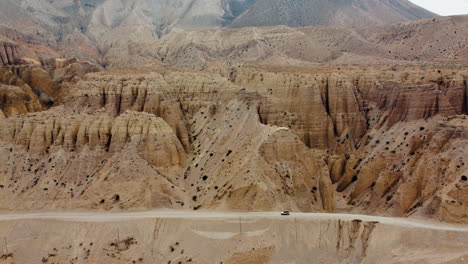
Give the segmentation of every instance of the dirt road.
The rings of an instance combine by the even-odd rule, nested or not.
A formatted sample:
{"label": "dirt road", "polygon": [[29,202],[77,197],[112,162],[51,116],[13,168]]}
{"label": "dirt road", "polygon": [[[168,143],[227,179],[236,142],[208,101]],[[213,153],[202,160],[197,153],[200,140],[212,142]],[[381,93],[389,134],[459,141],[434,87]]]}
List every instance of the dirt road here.
{"label": "dirt road", "polygon": [[82,222],[107,222],[127,220],[150,219],[165,219],[169,218],[182,219],[229,219],[233,218],[254,219],[264,218],[271,219],[283,219],[287,220],[292,218],[306,220],[361,220],[367,222],[376,222],[387,225],[447,231],[468,232],[468,226],[442,223],[417,219],[373,216],[353,214],[334,214],[312,213],[293,213],[289,216],[281,216],[279,212],[201,212],[185,211],[159,210],[157,211],[119,212],[50,212],[15,214],[0,214],[0,221],[25,220],[56,220]]}

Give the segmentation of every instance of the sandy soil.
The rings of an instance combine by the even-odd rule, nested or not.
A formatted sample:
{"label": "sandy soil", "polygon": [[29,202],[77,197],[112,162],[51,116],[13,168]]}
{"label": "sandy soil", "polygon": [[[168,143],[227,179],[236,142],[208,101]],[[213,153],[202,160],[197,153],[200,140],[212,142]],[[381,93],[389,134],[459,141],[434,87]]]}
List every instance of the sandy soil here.
{"label": "sandy soil", "polygon": [[110,213],[78,212],[13,214],[0,215],[0,236],[4,238],[0,243],[2,248],[0,263],[113,263],[297,263],[465,263],[468,259],[466,248],[468,241],[468,226],[450,225],[414,219],[406,219],[346,214],[315,214],[293,213],[289,216],[280,216],[278,212],[246,213],[222,213],[179,211],[146,211],[144,212],[116,212]]}

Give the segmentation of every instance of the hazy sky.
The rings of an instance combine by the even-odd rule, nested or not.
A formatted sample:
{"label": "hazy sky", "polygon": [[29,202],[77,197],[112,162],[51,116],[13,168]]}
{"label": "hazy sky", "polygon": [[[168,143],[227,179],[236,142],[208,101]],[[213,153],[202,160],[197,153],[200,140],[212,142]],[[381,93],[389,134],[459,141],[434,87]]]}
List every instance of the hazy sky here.
{"label": "hazy sky", "polygon": [[431,11],[441,15],[451,15],[464,14],[468,14],[468,0],[410,0],[410,1]]}

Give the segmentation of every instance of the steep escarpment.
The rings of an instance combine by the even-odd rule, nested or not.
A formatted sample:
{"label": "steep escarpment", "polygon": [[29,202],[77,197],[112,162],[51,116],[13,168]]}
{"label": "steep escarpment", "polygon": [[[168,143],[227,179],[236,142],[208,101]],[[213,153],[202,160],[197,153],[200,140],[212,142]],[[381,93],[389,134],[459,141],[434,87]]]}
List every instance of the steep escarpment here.
{"label": "steep escarpment", "polygon": [[0,37],[0,62],[2,66],[10,65],[14,65],[20,63],[21,61],[21,56],[18,51],[18,45],[13,43],[6,42],[2,42]]}
{"label": "steep escarpment", "polygon": [[[98,208],[143,208],[162,207],[203,209],[208,208],[245,210],[250,209],[272,210],[284,207],[307,211],[332,211],[334,207],[333,192],[326,165],[320,154],[310,153],[305,145],[289,129],[267,126],[259,122],[257,95],[246,93],[225,79],[207,74],[206,76],[175,72],[166,74],[153,73],[139,76],[103,74],[94,74],[77,84],[64,105],[45,112],[10,119],[2,125],[1,139],[5,152],[4,191],[4,199],[18,201],[9,203],[20,208],[59,208],[72,206]],[[36,199],[34,203],[23,202],[26,197],[40,197],[46,194],[46,199]],[[155,189],[143,185],[151,186],[161,180],[167,183]],[[29,161],[30,167],[14,159],[10,155],[18,155],[19,160]],[[245,200],[246,193],[256,199],[256,204]],[[186,82],[188,76],[198,77],[198,82]],[[124,162],[124,168],[115,164]],[[16,175],[23,175],[20,182]],[[56,163],[56,159],[61,160],[60,166]],[[293,146],[295,154],[290,153]],[[125,191],[131,186],[132,191]]]}
{"label": "steep escarpment", "polygon": [[435,68],[426,69],[415,67],[404,67],[399,70],[380,68],[368,69],[364,70],[357,68],[337,69],[318,69],[303,71],[299,69],[295,71],[275,71],[252,69],[241,71],[237,76],[236,83],[250,91],[258,93],[264,97],[259,111],[262,122],[292,128],[308,146],[316,148],[331,148],[339,151],[343,142],[349,142],[353,148],[358,146],[360,140],[371,128],[384,126],[390,127],[399,122],[425,119],[438,115],[447,116],[467,113],[466,104],[467,100],[466,71],[439,70]]}
{"label": "steep escarpment", "polygon": [[467,171],[466,161],[467,127],[467,120],[465,115],[446,118],[436,118],[400,123],[389,129],[374,129],[367,136],[357,151],[344,158],[331,160],[331,174],[338,191],[349,197],[350,204],[368,211],[402,216],[415,214],[424,216],[431,215],[447,220],[466,219],[466,209],[468,205],[464,194],[468,188],[464,176]]}
{"label": "steep escarpment", "polygon": [[[139,72],[91,73],[75,84],[66,86],[67,96],[61,105],[44,112],[9,118],[0,122],[4,164],[2,199],[25,209],[38,208],[46,205],[37,201],[47,197],[47,208],[149,208],[159,207],[222,210],[276,210],[284,208],[303,211],[332,211],[336,208],[368,213],[398,216],[417,215],[451,221],[466,221],[465,181],[467,161],[465,157],[467,99],[466,70],[454,68],[404,66],[396,67],[297,68],[293,69],[248,67],[227,78],[215,73],[184,71],[143,69]],[[17,160],[26,160],[33,166],[24,164]],[[24,202],[31,197],[35,202]]]}
{"label": "steep escarpment", "polygon": [[[141,142],[144,156],[151,155],[149,149],[157,150],[159,142],[155,138],[156,134],[161,133],[159,139],[167,142],[170,148],[164,147],[162,149],[170,150],[169,162],[165,163],[163,159],[158,160],[168,166],[170,165],[182,164],[185,157],[181,154],[184,152],[182,147],[176,143],[177,139],[165,138],[173,133],[165,122],[155,117],[142,114],[131,115],[131,113],[126,113],[115,119],[105,113],[92,115],[81,115],[75,116],[71,113],[66,117],[60,116],[58,111],[64,110],[60,107],[50,111],[31,115],[24,117],[10,118],[8,123],[3,124],[2,137],[3,142],[16,144],[35,154],[43,154],[49,151],[51,147],[60,146],[68,150],[78,150],[89,147],[110,152],[120,151],[136,134],[140,137],[139,142]],[[140,115],[142,120],[139,120]]]}
{"label": "steep escarpment", "polygon": [[0,84],[0,111],[2,116],[5,117],[14,116],[19,114],[23,114],[31,112],[42,111],[42,106],[39,101],[39,98],[32,91],[29,87],[22,87],[7,85]]}
{"label": "steep escarpment", "polygon": [[13,64],[0,67],[0,120],[8,117],[46,110],[57,104],[61,104],[64,97],[67,97],[67,87],[86,73],[97,70],[97,68],[88,63],[79,62],[75,59],[54,59],[50,60],[43,60],[42,65],[36,64],[23,64],[19,61],[15,61]]}
{"label": "steep escarpment", "polygon": [[[403,216],[414,214],[439,217],[444,220],[457,221],[466,219],[465,211],[468,205],[461,194],[454,199],[454,193],[463,194],[466,188],[462,179],[466,171],[465,145],[467,141],[465,116],[467,112],[466,105],[467,99],[466,72],[434,69],[405,68],[404,71],[393,70],[367,71],[349,69],[338,72],[321,69],[315,71],[290,73],[282,71],[246,71],[238,74],[236,83],[263,96],[258,111],[262,123],[287,127],[296,133],[303,142],[314,149],[327,149],[330,154],[327,163],[330,170],[330,176],[336,190],[336,196],[344,199],[348,206],[374,213]],[[433,165],[432,170],[427,167],[428,163]]]}
{"label": "steep escarpment", "polygon": [[74,114],[62,108],[55,108],[50,111],[2,120],[2,165],[2,198],[4,205],[11,209],[44,208],[74,208],[83,206],[85,208],[148,208],[163,204],[176,203],[170,199],[182,199],[173,176],[181,174],[188,155],[172,130],[163,120],[152,115],[142,113],[128,112],[116,118],[104,113],[91,115],[83,114]]}
{"label": "steep escarpment", "polygon": [[270,210],[283,207],[304,211],[332,211],[334,207],[334,197],[325,163],[318,153],[309,152],[306,146],[289,129],[262,125],[258,120],[256,102],[243,103],[239,102],[231,102],[225,105],[213,105],[202,109],[196,115],[192,130],[192,135],[194,150],[194,156],[186,172],[185,177],[191,188],[190,192],[196,194],[193,198],[205,207],[241,210]]}

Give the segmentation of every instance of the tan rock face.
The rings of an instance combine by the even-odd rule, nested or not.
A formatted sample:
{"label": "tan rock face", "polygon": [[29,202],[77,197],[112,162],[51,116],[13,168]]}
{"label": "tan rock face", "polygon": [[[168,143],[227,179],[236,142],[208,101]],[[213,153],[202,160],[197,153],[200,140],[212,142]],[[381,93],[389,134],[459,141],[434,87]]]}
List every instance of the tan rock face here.
{"label": "tan rock face", "polygon": [[20,53],[18,51],[18,45],[13,43],[9,43],[3,42],[0,41],[0,63],[2,66],[18,64],[22,62]]}
{"label": "tan rock face", "polygon": [[[150,164],[160,167],[168,167],[178,165],[183,166],[186,158],[185,151],[170,127],[162,120],[152,115],[148,115],[143,113],[127,112],[116,118],[105,113],[90,115],[73,115],[61,116],[59,111],[65,111],[61,107],[52,111],[21,117],[3,120],[1,137],[2,142],[15,144],[24,148],[30,153],[41,155],[49,152],[51,148],[59,147],[69,151],[78,151],[85,149],[98,150],[113,153],[121,151],[130,143],[134,144]],[[162,156],[166,153],[167,157]]]}
{"label": "tan rock face", "polygon": [[0,120],[0,138],[2,150],[2,199],[13,208],[103,208],[144,208],[163,207],[220,210],[271,210],[332,211],[337,208],[375,214],[404,216],[416,214],[451,221],[466,221],[465,181],[466,159],[466,71],[457,69],[422,68],[406,66],[391,69],[350,67],[345,69],[325,68],[270,69],[249,67],[238,72],[233,82],[214,73],[171,71],[170,70],[89,74],[82,80],[66,89],[68,94],[63,105],[44,112]]}
{"label": "tan rock face", "polygon": [[467,113],[466,83],[467,77],[467,72],[439,72],[435,69],[415,69],[407,68],[400,71],[366,69],[368,70],[350,69],[340,72],[316,69],[305,72],[271,72],[263,70],[246,70],[238,74],[236,83],[250,91],[258,93],[265,98],[260,107],[259,111],[262,122],[292,128],[308,146],[316,148],[333,148],[337,151],[341,148],[336,140],[338,138],[357,146],[361,138],[371,129],[376,126],[385,126],[389,127],[399,122],[430,118],[436,115],[446,116]]}
{"label": "tan rock face", "polygon": [[50,107],[55,104],[54,97],[58,99],[59,89],[58,84],[52,80],[48,72],[47,72],[39,66],[29,65],[17,65],[13,66],[10,66],[0,69],[0,84],[3,96],[3,102],[0,103],[0,107],[8,116],[33,112],[41,111]]}
{"label": "tan rock face", "polygon": [[25,66],[17,66],[12,68],[11,71],[15,73],[20,79],[28,84],[31,88],[39,93],[46,93],[52,96],[56,95],[58,88],[56,83],[52,79],[49,73],[42,68],[38,65],[29,65]]}
{"label": "tan rock face", "polygon": [[3,116],[13,116],[21,114],[25,114],[31,112],[41,111],[43,106],[39,103],[39,99],[29,87],[25,86],[22,87],[7,85],[0,84],[0,108]]}
{"label": "tan rock face", "polygon": [[[127,112],[115,118],[105,113],[92,115],[71,113],[62,108],[57,108],[51,111],[3,120],[1,134],[3,153],[1,157],[5,169],[2,173],[6,178],[2,178],[2,186],[8,191],[2,193],[2,199],[7,203],[9,208],[36,208],[45,206],[49,208],[59,207],[70,208],[84,206],[84,208],[110,208],[114,207],[127,208],[149,208],[170,203],[172,198],[180,199],[171,178],[182,173],[182,169],[186,164],[187,155],[171,128],[161,119],[145,113]],[[27,197],[44,196],[43,200],[28,201]]]}
{"label": "tan rock face", "polygon": [[193,118],[197,121],[192,127],[192,134],[194,150],[194,157],[186,172],[185,177],[190,185],[189,192],[195,194],[194,200],[203,207],[242,210],[277,210],[284,208],[307,211],[332,211],[334,207],[333,193],[325,163],[318,154],[310,152],[304,144],[289,129],[262,125],[258,122],[257,107],[256,103],[231,102],[224,105],[216,105],[216,113],[207,119],[213,106],[204,108]]}
{"label": "tan rock face", "polygon": [[[466,140],[464,116],[467,112],[467,100],[466,71],[451,72],[446,70],[407,68],[401,71],[388,70],[347,70],[339,74],[325,70],[288,73],[281,71],[274,72],[262,71],[240,72],[235,82],[264,98],[258,111],[262,122],[291,128],[305,143],[313,148],[327,149],[333,154],[328,160],[331,181],[336,185],[337,197],[344,197],[351,205],[367,212],[404,216],[411,214],[434,215],[444,220],[465,219],[466,204],[462,198],[451,199],[448,193],[455,193],[454,187],[443,186],[457,186],[459,194],[464,192],[464,185],[460,185],[461,174],[466,170],[465,148]],[[450,157],[459,157],[458,164],[449,162]],[[462,114],[458,119],[449,116]],[[434,164],[430,170],[426,164]],[[457,172],[448,170],[457,167]],[[416,157],[417,149],[421,155]],[[424,145],[435,146],[430,148]]]}
{"label": "tan rock face", "polygon": [[466,130],[468,123],[465,115],[446,118],[436,118],[429,121],[415,121],[396,125],[388,130],[376,130],[370,133],[369,141],[357,151],[355,159],[349,159],[346,164],[346,168],[337,184],[339,189],[348,194],[352,204],[370,211],[402,216],[414,213],[424,215],[435,215],[441,219],[445,220],[466,219],[466,209],[468,205],[463,197],[468,187],[463,177],[466,173],[466,151],[467,137]]}

